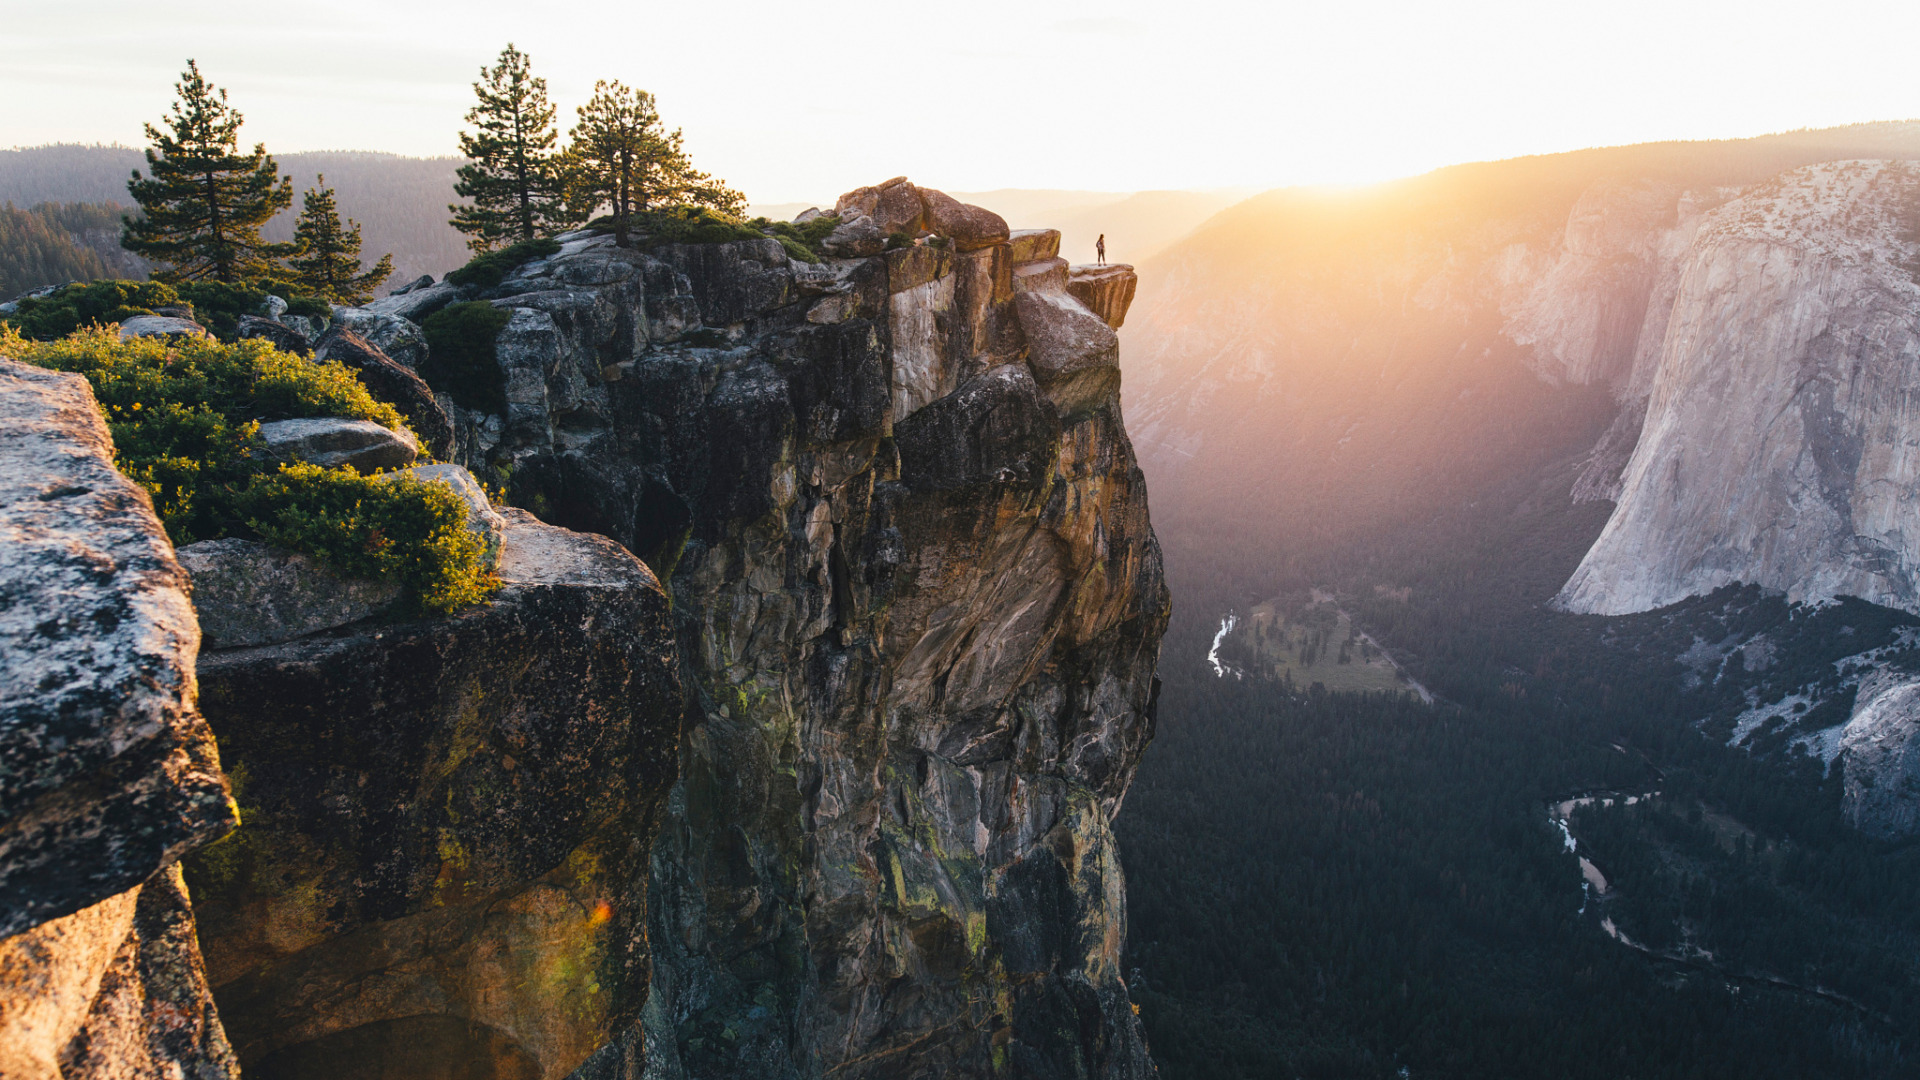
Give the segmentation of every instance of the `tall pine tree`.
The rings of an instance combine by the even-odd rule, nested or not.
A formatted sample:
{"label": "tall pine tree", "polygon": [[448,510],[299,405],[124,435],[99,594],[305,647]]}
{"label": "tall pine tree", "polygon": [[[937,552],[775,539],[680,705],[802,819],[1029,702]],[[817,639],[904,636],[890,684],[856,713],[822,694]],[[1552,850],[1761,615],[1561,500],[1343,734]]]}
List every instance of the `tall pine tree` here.
{"label": "tall pine tree", "polygon": [[279,176],[276,164],[259,143],[250,154],[238,154],[238,133],[243,117],[228,105],[226,92],[207,83],[192,60],[176,87],[178,95],[162,130],[149,123],[144,131],[153,144],[145,153],[150,179],[134,172],[128,189],[144,213],[141,219],[124,219],[123,248],[166,265],[151,276],[168,284],[207,280],[240,285],[275,273],[275,260],[292,252],[294,245],[268,243],[258,231],[276,212],[292,205],[292,181]]}
{"label": "tall pine tree", "polygon": [[557,140],[554,107],[548,101],[545,79],[532,77],[529,58],[509,43],[494,67],[481,70],[481,81],[472,85],[479,101],[465,118],[477,130],[460,134],[461,151],[471,162],[459,169],[455,193],[472,201],[469,205],[450,205],[453,227],[470,235],[469,246],[478,252],[527,240],[572,224],[555,151]]}
{"label": "tall pine tree", "polygon": [[355,306],[371,301],[375,289],[393,273],[391,254],[383,255],[370,270],[361,271],[361,229],[356,220],[342,224],[333,190],[326,186],[324,174],[318,176],[318,186],[306,191],[294,239],[299,252],[288,260],[293,282],[300,291],[336,304]]}
{"label": "tall pine tree", "polygon": [[579,121],[571,131],[566,160],[570,199],[583,217],[602,207],[610,208],[617,245],[627,246],[634,217],[648,210],[668,206],[699,206],[737,217],[745,208],[744,196],[694,168],[684,150],[681,130],[666,131],[650,93],[629,88],[618,82],[599,81],[590,102],[578,110]]}

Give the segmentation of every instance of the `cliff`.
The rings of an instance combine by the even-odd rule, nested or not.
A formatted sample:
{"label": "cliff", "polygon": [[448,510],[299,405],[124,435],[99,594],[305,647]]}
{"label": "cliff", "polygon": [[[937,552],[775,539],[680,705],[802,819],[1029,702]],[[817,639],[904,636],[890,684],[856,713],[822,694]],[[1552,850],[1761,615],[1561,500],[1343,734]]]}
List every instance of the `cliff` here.
{"label": "cliff", "polygon": [[1735,581],[1752,582],[1806,601],[1849,595],[1913,611],[1920,603],[1920,538],[1910,534],[1916,466],[1909,448],[1919,342],[1912,320],[1920,295],[1911,272],[1910,222],[1920,171],[1899,162],[1844,162],[1795,170],[1706,214],[1680,259],[1677,292],[1663,324],[1639,437],[1620,477],[1618,508],[1559,598],[1569,610],[1602,613],[1647,610]]}
{"label": "cliff", "polygon": [[825,262],[798,262],[775,239],[623,251],[604,236],[578,233],[489,289],[437,284],[341,316],[400,358],[420,340],[414,323],[449,303],[483,301],[510,315],[493,344],[504,382],[502,411],[455,407],[457,455],[478,474],[505,478],[513,502],[562,527],[602,533],[643,557],[671,588],[686,696],[677,780],[652,859],[653,990],[645,1011],[648,1076],[1145,1075],[1152,1071],[1122,982],[1123,884],[1110,826],[1152,730],[1153,671],[1168,604],[1142,482],[1118,409],[1118,340],[1132,275],[1117,268],[1080,287],[1104,309],[1088,310],[1050,232],[1010,235],[997,217],[898,179],[845,197]]}
{"label": "cliff", "polygon": [[84,379],[0,360],[0,704],[0,1038],[0,1076],[40,1079],[234,1077],[238,1072],[208,992],[177,859],[229,831],[235,820],[212,737],[195,704],[195,655],[200,638],[184,575],[144,492],[112,467],[112,444]]}
{"label": "cliff", "polygon": [[1538,486],[1576,459],[1580,500],[1613,501],[1634,450],[1696,234],[1716,209],[1788,171],[1825,161],[1920,158],[1920,125],[1903,123],[1795,133],[1750,140],[1633,146],[1466,165],[1350,192],[1286,188],[1234,206],[1144,267],[1141,299],[1129,321],[1131,357],[1127,404],[1133,434],[1159,492],[1163,539],[1185,525],[1194,533],[1181,565],[1209,565],[1226,557],[1239,535],[1279,535],[1294,553],[1338,552],[1483,500],[1495,489]]}
{"label": "cliff", "polygon": [[[1153,1073],[1120,970],[1125,889],[1110,827],[1152,731],[1156,657],[1168,603],[1141,478],[1119,413],[1118,336],[1135,285],[1130,267],[1068,268],[1052,231],[1011,234],[996,216],[898,179],[843,198],[824,262],[801,261],[776,239],[628,250],[584,232],[490,286],[420,285],[316,327],[254,317],[242,331],[350,364],[426,438],[533,512],[496,506],[460,464],[411,469],[461,495],[501,589],[478,607],[424,618],[394,584],[347,580],[318,560],[235,537],[171,549],[140,492],[111,468],[111,446],[83,381],[5,363],[2,512],[18,543],[4,557],[9,805],[0,825],[0,888],[13,893],[0,950],[0,1017],[12,1076],[514,1077],[1019,1075],[1135,1077]],[[421,321],[456,303],[499,311],[498,333],[431,351]],[[274,454],[366,453],[337,439],[349,421],[268,424]]]}

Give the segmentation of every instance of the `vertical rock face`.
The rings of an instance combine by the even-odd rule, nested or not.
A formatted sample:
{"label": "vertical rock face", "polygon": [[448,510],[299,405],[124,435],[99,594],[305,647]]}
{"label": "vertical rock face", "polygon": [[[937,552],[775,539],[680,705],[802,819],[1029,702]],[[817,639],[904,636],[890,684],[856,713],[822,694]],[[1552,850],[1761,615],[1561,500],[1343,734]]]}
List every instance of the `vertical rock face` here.
{"label": "vertical rock face", "polygon": [[1920,605],[1920,533],[1912,528],[1920,459],[1914,452],[1913,398],[1920,389],[1920,289],[1910,271],[1911,244],[1903,233],[1920,175],[1912,166],[1888,162],[1843,162],[1795,170],[1711,212],[1691,240],[1664,333],[1638,440],[1622,476],[1616,512],[1558,599],[1569,610],[1606,614],[1649,610],[1738,580],[1784,591],[1795,601],[1850,595],[1911,611]]}
{"label": "vertical rock face", "polygon": [[1852,716],[1841,732],[1840,754],[1844,778],[1842,808],[1851,824],[1872,835],[1890,838],[1905,837],[1920,833],[1920,680],[1888,674],[1860,686]]}
{"label": "vertical rock face", "polygon": [[[646,857],[674,771],[680,695],[666,596],[646,567],[611,541],[544,525],[521,511],[506,510],[499,552],[500,591],[490,603],[440,619],[362,622],[271,644],[203,652],[199,664],[203,706],[220,737],[246,824],[232,839],[191,859],[188,868],[210,976],[224,1022],[249,1076],[276,1078],[438,1077],[559,1078],[583,1068],[612,1070],[637,1049],[638,1015],[648,987]],[[268,551],[260,572],[285,575]]]}
{"label": "vertical rock face", "polygon": [[110,439],[84,379],[0,360],[0,1076],[32,1078],[234,1076],[234,1062],[211,1005],[175,860],[232,828],[233,814],[210,734],[194,703],[194,653],[200,639],[183,574],[143,492],[114,469]]}
{"label": "vertical rock face", "polygon": [[1094,314],[1068,292],[1065,266],[1031,234],[1010,238],[998,220],[901,181],[849,194],[833,249],[862,256],[796,263],[773,240],[628,252],[583,234],[478,296],[512,313],[496,344],[508,391],[504,418],[457,410],[459,452],[470,466],[510,476],[513,499],[553,523],[615,537],[671,582],[687,693],[679,777],[652,860],[654,984],[646,1012],[646,1073],[663,1078],[972,1075],[1140,1077],[1152,1073],[1118,966],[1125,927],[1122,878],[1109,827],[1152,731],[1154,667],[1168,603],[1140,474],[1118,409],[1117,326],[1130,282],[1108,285],[1109,310]]}

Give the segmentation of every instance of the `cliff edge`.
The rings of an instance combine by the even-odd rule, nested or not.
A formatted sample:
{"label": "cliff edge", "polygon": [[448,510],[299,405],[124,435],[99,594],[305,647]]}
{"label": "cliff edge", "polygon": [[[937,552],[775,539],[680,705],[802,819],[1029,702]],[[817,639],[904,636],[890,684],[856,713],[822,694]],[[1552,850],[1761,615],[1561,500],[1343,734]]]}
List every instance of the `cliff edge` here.
{"label": "cliff edge", "polygon": [[415,347],[417,321],[450,304],[484,302],[507,316],[491,358],[503,376],[500,405],[480,408],[447,395],[460,459],[548,522],[610,536],[646,560],[671,588],[686,694],[678,777],[652,859],[653,991],[646,1008],[646,1074],[656,1077],[986,1075],[1141,1077],[1152,1071],[1118,964],[1125,930],[1123,882],[1110,826],[1153,729],[1154,665],[1169,606],[1142,480],[1119,410],[1118,335],[1133,288],[1130,268],[1071,273],[1051,231],[1012,233],[994,215],[898,179],[844,196],[822,262],[800,259],[773,239],[621,250],[606,236],[580,232],[486,288],[438,284],[341,316],[400,358]]}

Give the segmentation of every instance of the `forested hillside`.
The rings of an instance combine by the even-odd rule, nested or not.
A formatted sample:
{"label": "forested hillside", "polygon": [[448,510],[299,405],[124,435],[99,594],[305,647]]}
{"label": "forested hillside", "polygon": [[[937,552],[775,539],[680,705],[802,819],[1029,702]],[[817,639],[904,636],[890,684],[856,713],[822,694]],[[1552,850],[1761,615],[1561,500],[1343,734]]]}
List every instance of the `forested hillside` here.
{"label": "forested hillside", "polygon": [[[1127,419],[1142,455],[1177,606],[1162,656],[1159,734],[1117,824],[1129,883],[1131,987],[1167,1080],[1228,1077],[1893,1078],[1920,1075],[1920,843],[1869,839],[1846,824],[1842,779],[1808,740],[1847,716],[1856,688],[1842,677],[1857,656],[1912,670],[1915,618],[1852,600],[1815,608],[1732,587],[1661,611],[1609,619],[1553,612],[1547,605],[1606,524],[1612,504],[1571,499],[1595,444],[1620,413],[1615,381],[1571,377],[1512,333],[1534,287],[1568,249],[1572,207],[1596,185],[1643,180],[1705,194],[1812,160],[1920,156],[1920,125],[1894,123],[1720,144],[1666,144],[1471,165],[1361,191],[1270,192],[1225,211],[1143,268],[1142,300],[1125,328]],[[1324,673],[1378,646],[1437,698],[1327,691],[1354,681]],[[1255,607],[1321,633],[1284,641],[1290,661],[1275,665]],[[1778,715],[1728,745],[1757,707]],[[1620,270],[1594,254],[1594,280]]]}
{"label": "forested hillside", "polygon": [[[455,171],[461,162],[455,158],[413,158],[371,152],[331,151],[275,155],[282,173],[292,177],[297,192],[313,186],[322,172],[335,191],[341,216],[361,222],[364,253],[371,259],[392,252],[396,272],[386,287],[393,288],[426,273],[438,276],[465,263],[471,255],[462,236],[447,224]],[[27,209],[43,203],[113,204],[120,213],[132,207],[126,184],[131,172],[145,167],[142,151],[124,147],[60,145],[0,151],[0,202]],[[292,238],[297,206],[281,213],[264,231],[268,239],[279,241]],[[10,296],[35,285],[29,284],[6,293]]]}
{"label": "forested hillside", "polygon": [[[1552,613],[1543,606],[1599,528],[1607,507],[1536,496],[1534,483],[1484,488],[1478,501],[1326,557],[1258,570],[1169,555],[1180,615],[1164,646],[1160,730],[1118,825],[1129,882],[1131,986],[1167,1080],[1280,1076],[1512,1078],[1911,1077],[1920,1004],[1920,846],[1872,841],[1846,827],[1839,813],[1839,776],[1781,745],[1753,754],[1704,735],[1701,722],[1825,676],[1838,657],[1895,643],[1915,618],[1858,602],[1810,612],[1750,590],[1730,590],[1671,610],[1616,620]],[[1242,609],[1276,591],[1285,602],[1306,603],[1309,584],[1323,588],[1440,699],[1430,707],[1407,695],[1328,693],[1317,686],[1214,674],[1203,658],[1216,627],[1203,604]],[[1784,643],[1777,665],[1689,688],[1681,655],[1696,642],[1761,629]],[[1633,805],[1576,810],[1571,827],[1613,887],[1605,900],[1583,888],[1581,867],[1549,817],[1549,804],[1589,792],[1660,795]],[[1536,463],[1548,488],[1571,481],[1572,459]],[[1655,957],[1607,936],[1603,918],[1637,944],[1682,958]],[[1242,661],[1229,634],[1219,655]]]}

